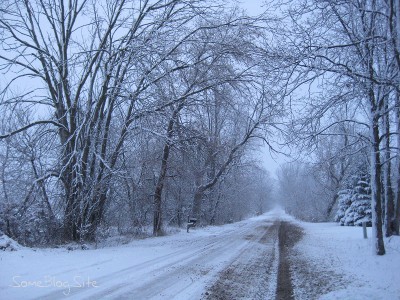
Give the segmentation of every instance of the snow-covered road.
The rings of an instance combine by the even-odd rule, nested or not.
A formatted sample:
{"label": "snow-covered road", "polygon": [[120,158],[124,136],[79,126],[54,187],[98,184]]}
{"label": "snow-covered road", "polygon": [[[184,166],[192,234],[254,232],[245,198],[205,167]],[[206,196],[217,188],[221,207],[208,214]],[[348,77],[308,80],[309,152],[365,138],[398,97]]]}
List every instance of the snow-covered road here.
{"label": "snow-covered road", "polygon": [[[277,225],[273,225],[279,215],[271,213],[266,215],[241,222],[220,227],[211,227],[192,231],[188,234],[184,232],[172,236],[136,241],[127,245],[105,249],[68,251],[64,249],[36,250],[23,249],[17,252],[1,253],[0,299],[150,299],[199,299],[228,290],[252,298],[273,298],[276,287],[276,274],[278,257],[277,240]],[[242,276],[241,283],[231,281],[225,274],[240,270],[237,276]],[[264,273],[261,278],[257,272]]]}
{"label": "snow-covered road", "polygon": [[[363,239],[360,227],[342,227],[332,223],[313,224],[296,221],[281,210],[275,210],[262,216],[229,225],[194,229],[188,234],[184,231],[168,236],[134,241],[129,244],[93,250],[33,249],[22,248],[14,252],[0,251],[0,300],[45,299],[200,299],[208,300],[219,299],[353,299],[400,300],[400,290],[398,282],[398,271],[400,267],[400,236],[386,239],[387,254],[381,258],[372,253],[373,239]],[[368,236],[372,235],[369,227]]]}

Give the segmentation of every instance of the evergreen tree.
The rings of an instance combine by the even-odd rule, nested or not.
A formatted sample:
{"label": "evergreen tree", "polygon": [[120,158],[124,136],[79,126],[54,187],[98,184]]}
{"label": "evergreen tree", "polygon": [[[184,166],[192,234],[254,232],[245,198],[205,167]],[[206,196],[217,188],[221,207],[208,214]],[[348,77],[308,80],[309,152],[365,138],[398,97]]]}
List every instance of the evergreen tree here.
{"label": "evergreen tree", "polygon": [[353,226],[361,226],[363,221],[367,222],[367,226],[372,226],[371,205],[371,195],[370,180],[367,174],[359,176],[356,184],[349,188],[345,190],[339,191],[339,206],[338,211],[335,218],[335,221],[340,223],[340,225]]}
{"label": "evergreen tree", "polygon": [[341,225],[350,226],[361,226],[363,221],[367,222],[367,226],[372,226],[371,194],[370,177],[368,167],[369,163],[361,159],[358,163],[355,164],[352,174],[347,179],[344,183],[346,187],[338,192],[338,210],[335,217],[335,221]]}
{"label": "evergreen tree", "polygon": [[354,194],[353,189],[349,188],[341,190],[338,193],[338,210],[335,216],[335,221],[340,223],[341,226],[345,225],[346,213],[346,212],[349,208],[351,205],[352,198],[353,194]]}
{"label": "evergreen tree", "polygon": [[353,215],[353,222],[355,226],[362,226],[362,222],[367,222],[367,226],[372,226],[371,203],[371,196],[370,179],[368,175],[364,175],[360,177],[355,188],[355,192],[352,198],[352,203],[349,209],[349,213]]}

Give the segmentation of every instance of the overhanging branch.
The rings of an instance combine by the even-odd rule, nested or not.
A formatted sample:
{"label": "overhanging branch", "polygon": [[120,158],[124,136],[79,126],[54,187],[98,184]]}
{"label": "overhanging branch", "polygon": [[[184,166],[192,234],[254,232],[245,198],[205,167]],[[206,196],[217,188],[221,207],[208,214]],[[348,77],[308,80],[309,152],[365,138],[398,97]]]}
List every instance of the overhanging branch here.
{"label": "overhanging branch", "polygon": [[66,127],[61,124],[57,122],[49,120],[40,120],[42,121],[37,121],[29,124],[18,129],[8,133],[4,135],[0,135],[0,139],[5,139],[24,131],[25,131],[30,128],[38,125],[47,124],[51,124],[57,127],[62,128],[68,130]]}

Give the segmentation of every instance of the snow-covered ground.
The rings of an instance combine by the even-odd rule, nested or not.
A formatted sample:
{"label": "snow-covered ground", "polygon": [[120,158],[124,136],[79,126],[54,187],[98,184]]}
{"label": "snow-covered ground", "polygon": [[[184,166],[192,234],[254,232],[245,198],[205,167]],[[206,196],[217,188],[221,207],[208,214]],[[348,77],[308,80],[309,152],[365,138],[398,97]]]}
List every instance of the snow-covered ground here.
{"label": "snow-covered ground", "polygon": [[320,297],[320,299],[327,300],[334,299],[371,300],[375,299],[390,300],[400,299],[400,236],[394,236],[385,240],[386,255],[382,256],[378,256],[373,253],[373,248],[372,230],[368,227],[368,239],[363,239],[362,227],[354,227],[340,226],[335,223],[306,223],[303,222],[299,223],[305,230],[305,235],[302,241],[296,245],[296,249],[307,259],[311,262],[318,272],[330,272],[333,280],[337,282],[334,290]]}
{"label": "snow-covered ground", "polygon": [[[267,226],[277,220],[291,221],[304,228],[305,236],[294,248],[300,257],[308,261],[314,272],[331,274],[335,277],[334,284],[325,295],[321,295],[321,299],[400,299],[400,281],[398,276],[400,269],[400,237],[392,237],[386,241],[387,255],[379,257],[372,253],[372,239],[363,240],[362,229],[358,227],[342,227],[332,223],[314,224],[295,221],[281,210],[275,210],[264,215],[234,224],[196,229],[187,234],[185,230],[170,236],[134,241],[126,245],[93,250],[39,249],[20,248],[16,251],[0,251],[0,299],[94,299],[98,298],[115,299],[200,299],[205,291],[219,276],[219,272],[231,264],[238,257],[243,256],[255,241],[256,227]],[[312,281],[314,278],[304,278],[293,274],[293,285],[297,299],[307,299],[307,289],[303,288],[304,280]],[[277,250],[272,242],[264,247],[271,247],[272,252]],[[271,281],[275,280],[271,274]],[[270,286],[276,288],[276,284]]]}

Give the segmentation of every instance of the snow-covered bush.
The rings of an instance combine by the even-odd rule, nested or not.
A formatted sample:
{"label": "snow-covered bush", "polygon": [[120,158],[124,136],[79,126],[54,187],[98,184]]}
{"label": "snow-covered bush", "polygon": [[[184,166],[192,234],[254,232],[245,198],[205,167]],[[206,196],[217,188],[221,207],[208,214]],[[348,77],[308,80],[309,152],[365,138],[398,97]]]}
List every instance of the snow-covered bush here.
{"label": "snow-covered bush", "polygon": [[57,221],[52,219],[41,206],[40,204],[35,202],[25,207],[23,207],[16,205],[8,205],[6,210],[4,206],[0,206],[0,229],[9,236],[25,246],[44,246],[50,244],[57,243],[60,238],[60,226]]}
{"label": "snow-covered bush", "polygon": [[5,251],[16,251],[20,249],[22,247],[16,241],[10,238],[6,235],[5,234],[1,234],[0,237],[0,250]]}

